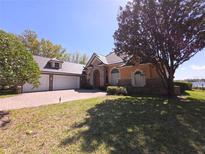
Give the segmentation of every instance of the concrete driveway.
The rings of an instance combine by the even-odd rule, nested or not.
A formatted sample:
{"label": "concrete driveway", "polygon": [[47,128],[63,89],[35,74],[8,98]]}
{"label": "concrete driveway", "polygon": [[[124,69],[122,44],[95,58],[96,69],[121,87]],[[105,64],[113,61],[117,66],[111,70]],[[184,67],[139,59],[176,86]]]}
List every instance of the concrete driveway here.
{"label": "concrete driveway", "polygon": [[[79,91],[71,90],[63,90],[59,91],[51,91],[43,92],[25,93],[21,94],[14,96],[13,96],[6,98],[0,98],[0,111],[3,110],[8,110],[24,108],[41,106],[42,105],[55,104],[57,103],[70,101],[84,99],[97,97],[101,97],[106,95],[106,93],[104,92],[93,90],[77,90]],[[61,102],[60,100],[61,98]]]}

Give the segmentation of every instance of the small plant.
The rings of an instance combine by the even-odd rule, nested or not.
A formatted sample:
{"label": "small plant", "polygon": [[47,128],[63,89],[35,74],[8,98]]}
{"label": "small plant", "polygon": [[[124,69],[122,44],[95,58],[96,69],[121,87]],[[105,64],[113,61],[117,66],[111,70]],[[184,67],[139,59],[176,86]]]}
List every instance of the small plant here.
{"label": "small plant", "polygon": [[119,86],[108,86],[107,89],[107,94],[110,95],[127,95],[127,91],[125,87]]}
{"label": "small plant", "polygon": [[187,90],[192,90],[192,83],[188,82],[178,82],[180,81],[176,82],[175,83],[174,82],[175,86],[179,86],[180,88],[180,92],[183,93]]}

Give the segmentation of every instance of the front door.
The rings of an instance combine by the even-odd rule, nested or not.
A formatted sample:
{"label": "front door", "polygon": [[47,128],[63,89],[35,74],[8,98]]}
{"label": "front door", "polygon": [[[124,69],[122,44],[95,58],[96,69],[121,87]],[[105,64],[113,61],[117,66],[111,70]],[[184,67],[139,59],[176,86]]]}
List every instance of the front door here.
{"label": "front door", "polygon": [[95,88],[99,88],[100,86],[100,74],[99,70],[95,70],[93,74],[93,85]]}

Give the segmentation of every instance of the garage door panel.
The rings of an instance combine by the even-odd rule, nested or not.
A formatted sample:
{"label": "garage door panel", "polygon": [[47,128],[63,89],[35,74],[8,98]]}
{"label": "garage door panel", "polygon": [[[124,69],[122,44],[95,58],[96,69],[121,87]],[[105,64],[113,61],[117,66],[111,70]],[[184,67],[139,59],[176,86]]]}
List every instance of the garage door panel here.
{"label": "garage door panel", "polygon": [[66,76],[58,75],[54,75],[53,78],[53,90],[58,90],[73,89],[79,89],[79,86],[80,78],[76,76]]}
{"label": "garage door panel", "polygon": [[33,88],[33,85],[29,84],[28,83],[24,84],[23,88],[23,92],[28,92],[43,91],[48,91],[49,89],[49,75],[43,75],[45,74],[41,75],[39,80],[40,84],[38,88]]}

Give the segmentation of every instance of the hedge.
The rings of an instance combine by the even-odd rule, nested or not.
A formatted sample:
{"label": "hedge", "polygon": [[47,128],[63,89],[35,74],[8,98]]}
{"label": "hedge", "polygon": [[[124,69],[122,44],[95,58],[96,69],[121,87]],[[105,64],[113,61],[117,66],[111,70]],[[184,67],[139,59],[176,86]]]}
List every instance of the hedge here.
{"label": "hedge", "polygon": [[174,82],[175,86],[179,86],[180,88],[180,92],[183,93],[187,90],[192,90],[192,83],[188,82],[184,82],[176,81],[178,82]]}
{"label": "hedge", "polygon": [[108,86],[107,89],[107,94],[110,95],[127,95],[127,91],[125,87],[119,86]]}

